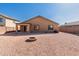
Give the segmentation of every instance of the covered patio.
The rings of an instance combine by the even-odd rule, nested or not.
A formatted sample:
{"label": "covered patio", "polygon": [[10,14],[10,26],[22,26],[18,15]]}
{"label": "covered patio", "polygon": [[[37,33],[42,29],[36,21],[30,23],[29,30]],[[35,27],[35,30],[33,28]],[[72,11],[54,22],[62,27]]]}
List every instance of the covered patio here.
{"label": "covered patio", "polygon": [[18,23],[20,24],[16,24],[16,32],[30,32],[31,30],[31,24],[27,23],[26,24]]}

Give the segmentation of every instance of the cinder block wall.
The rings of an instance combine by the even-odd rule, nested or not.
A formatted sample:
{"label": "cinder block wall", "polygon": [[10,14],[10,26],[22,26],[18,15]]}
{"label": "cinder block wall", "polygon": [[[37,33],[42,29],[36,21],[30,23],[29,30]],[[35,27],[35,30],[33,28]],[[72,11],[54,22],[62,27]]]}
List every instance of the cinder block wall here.
{"label": "cinder block wall", "polygon": [[6,28],[4,26],[0,26],[0,34],[4,34],[6,32]]}
{"label": "cinder block wall", "polygon": [[60,28],[59,28],[61,32],[65,32],[72,33],[79,33],[79,25],[74,25],[76,26],[72,25],[74,26],[60,26]]}
{"label": "cinder block wall", "polygon": [[8,32],[12,31],[16,31],[16,28],[12,27],[6,27],[6,31]]}
{"label": "cinder block wall", "polygon": [[15,28],[11,27],[0,26],[0,34],[5,34],[7,32],[11,32],[17,30]]}

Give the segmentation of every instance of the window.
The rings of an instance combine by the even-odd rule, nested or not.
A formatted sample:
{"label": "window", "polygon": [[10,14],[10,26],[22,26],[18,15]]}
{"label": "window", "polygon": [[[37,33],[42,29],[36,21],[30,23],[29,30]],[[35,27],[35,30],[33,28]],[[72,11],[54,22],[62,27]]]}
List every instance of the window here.
{"label": "window", "polygon": [[40,26],[39,25],[35,25],[34,28],[34,30],[39,30]]}
{"label": "window", "polygon": [[0,22],[4,22],[4,19],[2,18],[0,18]]}
{"label": "window", "polygon": [[6,23],[3,23],[6,21],[2,18],[0,18],[0,26],[2,26]]}
{"label": "window", "polygon": [[48,30],[53,30],[53,26],[52,25],[48,25]]}

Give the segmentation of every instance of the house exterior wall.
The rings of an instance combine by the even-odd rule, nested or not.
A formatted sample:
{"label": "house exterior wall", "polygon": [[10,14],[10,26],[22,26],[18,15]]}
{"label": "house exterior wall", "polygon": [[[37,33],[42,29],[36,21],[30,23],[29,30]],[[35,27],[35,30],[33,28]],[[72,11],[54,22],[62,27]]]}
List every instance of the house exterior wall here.
{"label": "house exterior wall", "polygon": [[16,25],[15,21],[10,19],[6,18],[0,16],[1,19],[2,17],[4,21],[4,25],[0,25],[0,34],[3,34],[10,31],[15,31],[16,29]]}
{"label": "house exterior wall", "polygon": [[16,24],[13,20],[7,19],[5,19],[5,23],[6,31],[12,31],[16,30]]}
{"label": "house exterior wall", "polygon": [[38,17],[39,18],[36,18],[32,20],[27,21],[26,23],[30,23],[31,25],[31,30],[34,30],[34,25],[38,24],[39,26],[40,24],[40,28],[39,31],[47,31],[48,29],[48,25],[52,25],[54,29],[59,30],[58,25],[48,20],[46,20],[42,18]]}
{"label": "house exterior wall", "polygon": [[79,25],[73,25],[71,26],[60,26],[60,31],[64,32],[73,33],[79,33]]}

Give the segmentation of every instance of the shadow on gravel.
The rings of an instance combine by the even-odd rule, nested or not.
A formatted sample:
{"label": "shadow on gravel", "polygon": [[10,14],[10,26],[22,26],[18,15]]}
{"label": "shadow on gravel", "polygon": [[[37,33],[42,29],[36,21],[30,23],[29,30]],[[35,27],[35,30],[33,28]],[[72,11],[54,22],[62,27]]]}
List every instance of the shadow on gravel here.
{"label": "shadow on gravel", "polygon": [[57,34],[55,33],[31,33],[19,32],[11,32],[9,33],[1,34],[0,36],[20,36],[31,35],[37,35],[48,34]]}
{"label": "shadow on gravel", "polygon": [[79,36],[79,33],[70,33],[77,36]]}
{"label": "shadow on gravel", "polygon": [[[79,36],[79,33],[68,33],[74,35]],[[66,33],[65,31],[64,33]]]}

